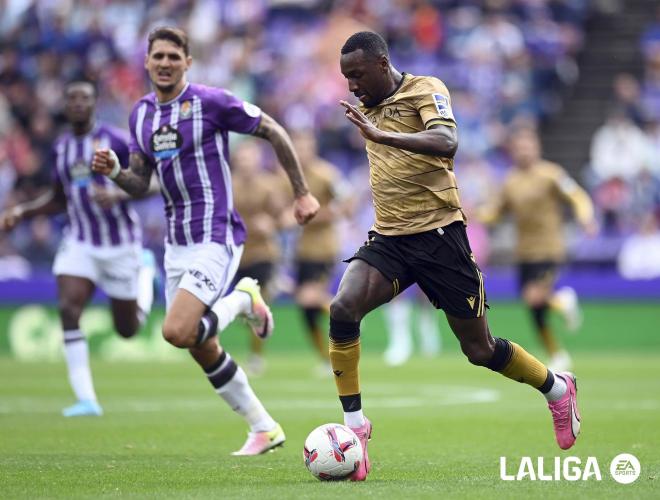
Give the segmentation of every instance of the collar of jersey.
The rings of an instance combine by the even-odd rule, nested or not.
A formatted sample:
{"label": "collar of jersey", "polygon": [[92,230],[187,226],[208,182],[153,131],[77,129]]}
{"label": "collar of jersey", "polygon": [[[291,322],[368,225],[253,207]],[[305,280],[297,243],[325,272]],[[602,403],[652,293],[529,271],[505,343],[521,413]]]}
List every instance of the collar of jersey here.
{"label": "collar of jersey", "polygon": [[387,96],[382,99],[379,103],[375,105],[370,107],[370,108],[374,108],[384,103],[389,99],[393,97],[402,87],[406,78],[407,78],[408,74],[409,73],[403,72],[402,73],[402,77],[400,81],[394,90]]}
{"label": "collar of jersey", "polygon": [[98,121],[94,118],[93,124],[89,131],[81,135],[77,135],[71,129],[71,135],[74,139],[79,140],[91,135],[92,136],[96,134],[96,133],[99,129],[99,125]]}
{"label": "collar of jersey", "polygon": [[154,92],[155,102],[158,107],[166,106],[171,104],[178,100],[188,89],[190,85],[190,82],[187,82],[181,92],[176,96],[170,100],[165,102],[159,102],[156,94]]}

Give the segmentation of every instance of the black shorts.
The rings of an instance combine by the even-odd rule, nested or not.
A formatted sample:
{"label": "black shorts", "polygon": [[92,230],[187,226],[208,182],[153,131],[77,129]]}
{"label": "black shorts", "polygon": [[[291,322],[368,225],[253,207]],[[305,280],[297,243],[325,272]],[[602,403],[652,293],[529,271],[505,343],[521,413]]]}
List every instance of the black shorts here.
{"label": "black shorts", "polygon": [[329,279],[334,268],[335,262],[330,262],[298,260],[296,262],[296,273],[297,277],[296,281],[298,286],[308,282],[314,282],[323,281]]}
{"label": "black shorts", "polygon": [[244,277],[250,277],[256,279],[262,287],[266,287],[270,280],[272,279],[274,270],[274,263],[267,261],[257,262],[244,267],[239,267],[239,268],[234,279],[234,285],[241,279]]}
{"label": "black shorts", "polygon": [[394,297],[413,283],[417,283],[435,307],[444,310],[447,314],[460,318],[474,318],[483,316],[487,305],[482,274],[474,259],[468,240],[464,224],[458,221],[441,228],[411,235],[397,236],[385,236],[373,231],[369,231],[369,239],[347,262],[357,259],[363,260],[380,271],[392,284]]}
{"label": "black shorts", "polygon": [[519,290],[521,291],[528,284],[532,282],[543,282],[553,285],[557,277],[560,264],[554,261],[539,261],[537,262],[519,262],[518,267],[518,272]]}

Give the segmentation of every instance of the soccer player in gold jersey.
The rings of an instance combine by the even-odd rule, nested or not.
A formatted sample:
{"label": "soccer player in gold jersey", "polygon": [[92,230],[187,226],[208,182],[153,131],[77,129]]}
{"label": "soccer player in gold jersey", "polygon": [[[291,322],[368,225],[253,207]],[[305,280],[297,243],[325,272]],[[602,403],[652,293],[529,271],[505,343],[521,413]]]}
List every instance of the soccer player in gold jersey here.
{"label": "soccer player in gold jersey", "polygon": [[[241,215],[246,227],[247,235],[242,256],[234,281],[234,285],[246,276],[257,280],[261,288],[262,295],[267,302],[271,301],[272,282],[275,277],[276,268],[281,256],[278,231],[281,225],[281,218],[285,208],[286,199],[284,181],[280,176],[262,169],[262,153],[258,144],[254,141],[248,139],[238,144],[232,156],[232,178],[234,206]],[[251,375],[260,375],[265,370],[265,361],[263,357],[264,339],[250,334],[250,355],[245,366]]]}
{"label": "soccer player in gold jersey", "polygon": [[563,207],[566,202],[570,205],[577,220],[588,234],[594,234],[597,230],[592,203],[587,193],[558,165],[542,159],[540,143],[536,131],[530,128],[523,128],[512,131],[509,144],[514,166],[507,176],[499,195],[494,196],[491,203],[479,211],[480,220],[488,224],[494,224],[503,214],[511,214],[517,230],[516,259],[518,263],[520,293],[531,314],[537,332],[550,358],[549,365],[554,370],[570,370],[571,360],[567,352],[561,348],[547,321],[548,310],[554,310],[563,315],[570,330],[577,330],[581,321],[576,292],[568,286],[554,291],[558,268],[565,258],[565,246],[563,236]]}
{"label": "soccer player in gold jersey", "polygon": [[302,228],[296,244],[295,255],[296,281],[295,300],[302,314],[306,329],[314,347],[321,357],[322,362],[318,373],[329,375],[331,371],[329,366],[327,338],[324,333],[325,327],[321,323],[323,315],[327,314],[332,296],[329,291],[329,284],[339,252],[338,222],[347,210],[346,203],[346,188],[340,171],[333,165],[319,156],[316,138],[311,131],[297,130],[291,136],[311,193],[317,198],[321,207],[315,219]]}
{"label": "soccer player in gold jersey", "polygon": [[462,211],[452,162],[459,142],[449,92],[438,78],[400,73],[390,62],[387,45],[381,36],[372,32],[358,32],[348,38],[341,50],[340,67],[350,90],[360,101],[358,107],[341,100],[347,119],[356,126],[366,141],[375,210],[375,223],[364,246],[351,258],[330,309],[330,358],[346,424],[358,435],[364,450],[364,459],[352,476],[352,480],[365,480],[370,468],[367,446],[372,427],[362,410],[358,368],[360,353],[360,322],[367,313],[387,302],[413,283],[417,283],[435,307],[442,309],[468,360],[538,389],[546,398],[553,417],[556,437],[560,448],[567,449],[574,444],[580,425],[574,376],[569,373],[554,373],[517,344],[491,335],[486,318],[486,299],[482,274],[474,260],[466,234],[466,220]]}

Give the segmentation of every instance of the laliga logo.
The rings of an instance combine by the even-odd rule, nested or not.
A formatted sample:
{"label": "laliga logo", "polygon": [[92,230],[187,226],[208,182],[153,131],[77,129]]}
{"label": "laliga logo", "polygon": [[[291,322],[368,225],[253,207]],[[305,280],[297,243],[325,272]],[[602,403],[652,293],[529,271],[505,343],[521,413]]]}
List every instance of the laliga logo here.
{"label": "laliga logo", "polygon": [[509,481],[528,479],[532,481],[538,480],[545,481],[557,481],[563,479],[569,481],[588,480],[593,476],[599,482],[602,478],[596,457],[588,457],[583,469],[581,468],[582,462],[579,457],[570,456],[565,458],[554,457],[554,468],[546,473],[544,461],[544,457],[538,457],[535,465],[531,457],[522,457],[516,476],[512,474],[507,474],[506,457],[500,457],[500,477],[502,480]]}
{"label": "laliga logo", "polygon": [[[556,481],[560,480],[573,481],[593,479],[600,482],[602,478],[597,457],[588,457],[583,465],[579,457],[570,456],[563,458],[554,456],[553,466],[546,468],[543,457],[538,457],[535,462],[529,457],[522,457],[517,472],[509,474],[507,470],[507,464],[506,457],[500,457],[500,479],[506,481],[536,480],[547,481]],[[629,484],[635,481],[640,475],[641,470],[640,461],[633,455],[625,453],[617,455],[610,463],[610,474],[615,481],[622,484]]]}

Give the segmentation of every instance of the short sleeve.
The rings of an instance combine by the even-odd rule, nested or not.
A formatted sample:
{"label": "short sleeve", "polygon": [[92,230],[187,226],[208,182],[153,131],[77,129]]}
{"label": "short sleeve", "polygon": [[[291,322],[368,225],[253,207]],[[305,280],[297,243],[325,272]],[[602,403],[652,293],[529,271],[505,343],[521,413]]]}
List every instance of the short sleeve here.
{"label": "short sleeve", "polygon": [[[138,103],[133,109],[129,117],[129,128],[130,138],[128,146],[128,153],[140,153],[145,154],[140,145],[137,134],[142,132],[136,130],[137,124],[137,116],[139,107],[141,103]],[[119,157],[121,164],[125,164],[121,161],[121,157]]]}
{"label": "short sleeve", "polygon": [[244,134],[250,134],[256,129],[261,120],[262,112],[259,107],[246,101],[244,101],[225,89],[210,89],[209,96],[214,119],[219,127],[226,130]]}
{"label": "short sleeve", "polygon": [[448,91],[443,82],[435,78],[429,77],[423,79],[418,85],[418,90],[419,96],[416,105],[426,129],[438,124],[447,126],[456,127],[456,123],[451,106],[451,99]]}
{"label": "short sleeve", "polygon": [[124,133],[120,132],[113,135],[113,146],[112,148],[118,157],[119,163],[123,168],[127,168],[129,161],[129,141],[132,142],[132,138],[128,139]]}
{"label": "short sleeve", "polygon": [[561,197],[568,199],[576,190],[580,188],[576,181],[561,167],[555,164],[548,164],[547,171],[551,179],[554,188]]}

